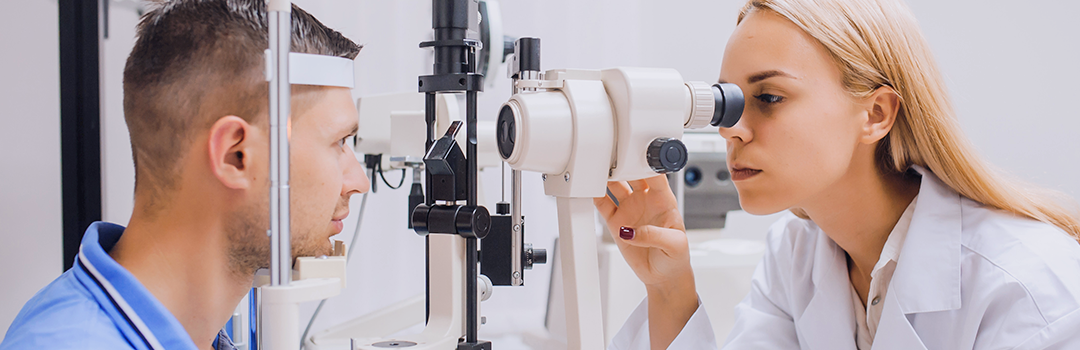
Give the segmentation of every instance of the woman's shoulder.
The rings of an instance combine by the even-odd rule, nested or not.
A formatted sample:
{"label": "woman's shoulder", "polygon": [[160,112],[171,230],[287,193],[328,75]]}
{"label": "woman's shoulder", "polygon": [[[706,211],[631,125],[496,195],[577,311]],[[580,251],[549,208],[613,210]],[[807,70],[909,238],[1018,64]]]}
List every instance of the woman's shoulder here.
{"label": "woman's shoulder", "polygon": [[[1012,260],[1029,260],[1033,259],[1049,263],[1067,263],[1080,270],[1080,243],[1061,229],[1053,225],[998,209],[990,207],[963,197],[961,210],[962,220],[962,234],[961,243],[964,248],[973,252],[998,265],[1009,266],[1015,265]],[[1076,275],[1080,279],[1080,271]]]}
{"label": "woman's shoulder", "polygon": [[1004,295],[1018,296],[1017,302],[1031,302],[1045,321],[1051,321],[1080,308],[1080,243],[1056,226],[987,206],[965,198],[962,204],[962,272],[969,291],[997,299]]}

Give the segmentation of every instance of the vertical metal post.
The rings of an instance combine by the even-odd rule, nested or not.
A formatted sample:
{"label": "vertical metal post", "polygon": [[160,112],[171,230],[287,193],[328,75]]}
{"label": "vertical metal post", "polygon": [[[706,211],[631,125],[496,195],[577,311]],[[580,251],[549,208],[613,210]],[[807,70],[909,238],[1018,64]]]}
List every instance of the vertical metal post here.
{"label": "vertical metal post", "polygon": [[273,67],[269,67],[272,73],[269,85],[270,115],[270,177],[271,181],[270,200],[271,286],[288,285],[291,280],[291,262],[289,188],[289,126],[291,88],[289,83],[288,58],[291,47],[291,2],[287,0],[273,0],[268,3],[269,47]]}
{"label": "vertical metal post", "polygon": [[67,270],[73,266],[85,231],[90,224],[102,219],[102,202],[100,129],[99,32],[99,1],[58,1],[59,26],[60,120],[62,194],[62,231],[63,269]]}
{"label": "vertical metal post", "polygon": [[[466,238],[467,267],[466,272],[466,290],[467,294],[466,305],[467,312],[466,317],[467,324],[466,329],[466,341],[472,343],[477,342],[478,332],[478,316],[479,312],[477,291],[478,269],[478,238]],[[467,206],[477,206],[477,178],[478,174],[477,153],[477,118],[476,114],[477,102],[477,91],[467,91],[466,96],[467,146],[467,169],[468,197]],[[471,64],[475,64],[475,50],[469,50],[468,60]]]}

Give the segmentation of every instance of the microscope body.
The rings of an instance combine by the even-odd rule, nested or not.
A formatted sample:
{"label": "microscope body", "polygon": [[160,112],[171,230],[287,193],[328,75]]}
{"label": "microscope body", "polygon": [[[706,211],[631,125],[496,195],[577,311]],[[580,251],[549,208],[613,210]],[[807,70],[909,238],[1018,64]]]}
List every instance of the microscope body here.
{"label": "microscope body", "polygon": [[678,141],[688,122],[713,113],[712,108],[702,108],[701,104],[713,104],[714,98],[708,85],[698,82],[684,82],[677,70],[662,68],[624,68],[600,70],[552,70],[545,72],[543,80],[519,80],[518,85],[538,90],[517,93],[504,105],[497,123],[498,143],[502,157],[515,169],[544,173],[545,194],[560,197],[592,198],[605,196],[606,181],[635,180],[680,170],[686,161],[686,148]]}

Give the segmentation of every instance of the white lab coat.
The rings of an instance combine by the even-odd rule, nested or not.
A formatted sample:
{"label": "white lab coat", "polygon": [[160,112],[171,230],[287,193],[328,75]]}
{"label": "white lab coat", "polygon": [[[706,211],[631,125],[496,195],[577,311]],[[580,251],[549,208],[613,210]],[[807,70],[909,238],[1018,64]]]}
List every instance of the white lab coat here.
{"label": "white lab coat", "polygon": [[[923,168],[916,168],[923,176],[912,221],[884,300],[884,305],[872,350],[952,349],[1080,349],[1080,245],[1057,227],[989,208],[961,196]],[[736,322],[723,349],[776,349],[855,350],[856,326],[845,252],[812,222],[788,214],[772,226],[768,235],[767,250],[753,276],[751,291],[736,308]],[[703,306],[699,308],[669,349],[715,349],[717,344]],[[612,341],[611,350],[649,349],[647,308],[643,302]]]}

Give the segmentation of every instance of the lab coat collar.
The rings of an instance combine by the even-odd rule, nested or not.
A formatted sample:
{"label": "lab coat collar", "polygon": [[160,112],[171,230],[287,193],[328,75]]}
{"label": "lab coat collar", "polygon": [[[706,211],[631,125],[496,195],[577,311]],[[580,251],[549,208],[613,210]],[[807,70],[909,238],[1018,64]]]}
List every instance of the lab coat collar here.
{"label": "lab coat collar", "polygon": [[123,233],[125,227],[105,222],[95,222],[88,227],[82,240],[76,266],[80,279],[98,302],[113,318],[131,344],[145,344],[145,348],[154,349],[196,349],[192,340],[178,320],[128,271],[109,256],[107,252],[113,248]]}
{"label": "lab coat collar", "polygon": [[[814,286],[814,292],[809,302],[797,321],[797,329],[812,330],[798,334],[811,350],[856,350],[854,330],[856,325],[852,301],[850,282],[847,272],[846,253],[827,236],[823,232],[816,237],[813,266],[810,279]],[[828,348],[819,348],[814,346],[828,344]],[[820,231],[813,222],[810,222],[814,230]]]}
{"label": "lab coat collar", "polygon": [[895,297],[903,314],[930,312],[960,309],[961,305],[961,241],[962,229],[961,196],[944,183],[931,172],[921,166],[913,166],[914,170],[921,174],[922,178],[917,201],[907,236],[900,253],[889,290]]}

